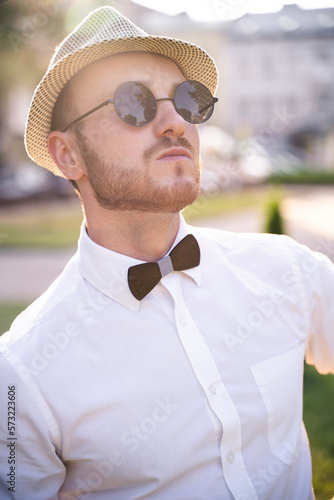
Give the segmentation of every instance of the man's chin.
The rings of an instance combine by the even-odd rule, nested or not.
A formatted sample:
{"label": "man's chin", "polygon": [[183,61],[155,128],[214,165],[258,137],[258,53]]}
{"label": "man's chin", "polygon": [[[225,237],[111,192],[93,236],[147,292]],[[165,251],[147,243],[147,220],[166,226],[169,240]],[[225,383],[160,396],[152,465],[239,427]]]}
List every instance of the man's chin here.
{"label": "man's chin", "polygon": [[108,210],[129,211],[134,211],[146,213],[168,213],[173,214],[181,212],[185,208],[195,202],[198,196],[198,191],[194,190],[193,192],[189,192],[185,195],[181,196],[177,196],[176,193],[172,195],[168,196],[164,193],[156,194],[156,196],[138,200],[128,199],[109,199],[98,197],[96,199],[100,207]]}

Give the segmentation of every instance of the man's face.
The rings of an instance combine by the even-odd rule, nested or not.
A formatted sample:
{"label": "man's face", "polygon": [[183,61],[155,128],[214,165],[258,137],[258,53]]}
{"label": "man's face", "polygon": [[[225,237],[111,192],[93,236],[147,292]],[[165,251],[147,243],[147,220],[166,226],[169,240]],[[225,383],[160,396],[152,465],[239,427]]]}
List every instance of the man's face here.
{"label": "man's face", "polygon": [[[123,122],[116,113],[114,105],[110,104],[85,118],[79,128],[74,129],[85,172],[84,181],[89,181],[88,191],[90,199],[107,209],[132,210],[155,212],[176,213],[195,200],[199,192],[200,180],[199,142],[197,127],[185,121],[175,110],[172,101],[157,102],[157,113],[153,121],[143,127],[134,127]],[[152,91],[156,99],[169,97],[173,98],[176,86],[186,79],[174,62],[162,56],[140,53],[131,53],[109,57],[91,64],[74,77],[71,86],[71,91],[79,116],[108,99],[113,99],[116,89],[123,83],[129,81],[140,81]]]}

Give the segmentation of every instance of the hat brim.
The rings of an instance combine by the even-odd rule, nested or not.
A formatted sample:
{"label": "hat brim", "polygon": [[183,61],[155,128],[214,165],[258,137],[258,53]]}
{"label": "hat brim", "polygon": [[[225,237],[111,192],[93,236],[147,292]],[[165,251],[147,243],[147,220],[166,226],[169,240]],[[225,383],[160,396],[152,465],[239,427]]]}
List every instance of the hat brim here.
{"label": "hat brim", "polygon": [[128,52],[146,52],[165,56],[173,60],[179,67],[186,79],[198,80],[209,88],[213,95],[216,91],[218,76],[214,61],[204,50],[193,44],[180,40],[163,37],[148,36],[135,37],[107,40],[85,47],[66,56],[48,71],[36,89],[32,100],[28,115],[25,132],[25,142],[27,153],[33,161],[57,175],[64,177],[53,160],[48,150],[47,142],[50,131],[53,108],[58,97],[65,84],[81,69],[93,62],[108,56]]}

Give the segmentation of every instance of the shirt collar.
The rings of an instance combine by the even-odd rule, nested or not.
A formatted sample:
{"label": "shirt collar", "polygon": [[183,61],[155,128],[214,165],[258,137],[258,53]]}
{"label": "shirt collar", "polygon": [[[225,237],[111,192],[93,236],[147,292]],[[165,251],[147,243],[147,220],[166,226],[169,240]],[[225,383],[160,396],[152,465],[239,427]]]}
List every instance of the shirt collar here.
{"label": "shirt collar", "polygon": [[[134,311],[139,311],[140,303],[132,294],[128,286],[127,278],[129,266],[145,263],[143,261],[115,252],[97,244],[88,236],[85,224],[83,221],[78,245],[77,260],[78,269],[81,275],[95,288],[113,300],[126,307]],[[180,223],[178,232],[174,242],[167,254],[188,234],[191,232],[189,227],[184,220],[183,216],[180,215]],[[199,287],[201,280],[201,272],[199,266],[195,268],[183,271],[187,275],[193,279]]]}
{"label": "shirt collar", "polygon": [[[185,237],[189,234],[193,233],[193,229],[191,226],[187,225],[182,215],[180,215],[180,223],[178,232],[176,237],[172,246],[166,255],[168,255],[175,246]],[[201,282],[201,270],[199,265],[197,267],[182,271],[184,273],[193,279],[197,286],[200,286]]]}

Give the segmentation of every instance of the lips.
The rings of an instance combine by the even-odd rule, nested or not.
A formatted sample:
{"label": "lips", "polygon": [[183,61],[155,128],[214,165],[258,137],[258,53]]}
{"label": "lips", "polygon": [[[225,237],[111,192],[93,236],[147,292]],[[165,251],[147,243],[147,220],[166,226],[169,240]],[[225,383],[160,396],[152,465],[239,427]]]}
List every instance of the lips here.
{"label": "lips", "polygon": [[160,160],[173,160],[171,159],[179,160],[187,158],[187,159],[191,159],[191,155],[189,151],[187,149],[183,148],[171,148],[173,149],[169,149],[162,152],[157,159]]}

